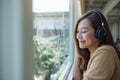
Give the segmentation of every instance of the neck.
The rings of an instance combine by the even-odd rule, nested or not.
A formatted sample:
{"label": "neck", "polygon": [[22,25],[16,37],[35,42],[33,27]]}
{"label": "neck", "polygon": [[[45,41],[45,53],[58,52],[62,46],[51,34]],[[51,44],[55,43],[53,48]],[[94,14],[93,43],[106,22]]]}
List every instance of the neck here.
{"label": "neck", "polygon": [[99,47],[98,44],[100,42],[97,43],[91,47],[89,48],[88,48],[90,52],[91,53],[92,53]]}

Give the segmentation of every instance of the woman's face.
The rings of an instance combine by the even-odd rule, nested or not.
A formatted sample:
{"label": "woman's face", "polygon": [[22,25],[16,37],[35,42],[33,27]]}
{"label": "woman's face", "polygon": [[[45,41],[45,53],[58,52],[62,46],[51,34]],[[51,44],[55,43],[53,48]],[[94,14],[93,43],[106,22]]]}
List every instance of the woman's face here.
{"label": "woman's face", "polygon": [[77,28],[77,33],[76,37],[77,37],[79,43],[79,47],[83,49],[85,48],[92,49],[96,48],[98,45],[98,39],[94,37],[94,32],[95,32],[93,28],[91,27],[90,22],[89,20],[85,19],[84,19],[81,21],[80,22]]}

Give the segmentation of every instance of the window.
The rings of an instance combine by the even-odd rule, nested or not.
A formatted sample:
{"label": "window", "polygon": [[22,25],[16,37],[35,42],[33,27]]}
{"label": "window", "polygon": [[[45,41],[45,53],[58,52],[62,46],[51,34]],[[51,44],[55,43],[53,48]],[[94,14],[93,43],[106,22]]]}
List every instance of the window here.
{"label": "window", "polygon": [[58,79],[63,71],[64,71],[65,67],[66,67],[70,57],[70,52],[69,48],[70,44],[69,43],[70,39],[69,37],[70,29],[69,31],[70,26],[69,19],[70,21],[69,12],[70,14],[69,7],[69,0],[33,0],[33,17],[34,15],[33,22],[33,26],[34,34],[33,38],[34,44],[34,80],[51,80],[58,80]]}

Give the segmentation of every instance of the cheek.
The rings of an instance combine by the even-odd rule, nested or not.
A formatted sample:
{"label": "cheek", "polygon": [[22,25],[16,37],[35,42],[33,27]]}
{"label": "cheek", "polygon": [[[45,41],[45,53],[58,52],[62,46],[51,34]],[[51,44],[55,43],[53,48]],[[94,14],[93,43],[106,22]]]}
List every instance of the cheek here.
{"label": "cheek", "polygon": [[94,35],[90,33],[86,33],[88,34],[84,35],[84,38],[88,40],[92,40],[90,39],[94,38]]}
{"label": "cheek", "polygon": [[85,39],[87,44],[91,44],[94,40],[95,36],[94,38],[94,34],[90,33],[89,33],[85,35],[84,34],[84,39]]}

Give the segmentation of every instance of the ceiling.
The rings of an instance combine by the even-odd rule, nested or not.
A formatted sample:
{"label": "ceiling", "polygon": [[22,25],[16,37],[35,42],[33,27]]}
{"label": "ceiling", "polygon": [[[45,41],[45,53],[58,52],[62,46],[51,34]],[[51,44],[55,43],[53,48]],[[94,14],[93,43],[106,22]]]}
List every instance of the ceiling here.
{"label": "ceiling", "polygon": [[102,10],[107,2],[107,0],[85,0],[85,11],[87,11],[91,9],[95,9]]}
{"label": "ceiling", "polygon": [[106,14],[104,15],[108,18],[109,22],[119,22],[120,24],[120,0],[83,0],[84,2],[84,12],[85,12],[91,9],[96,9],[100,11],[104,14]]}

